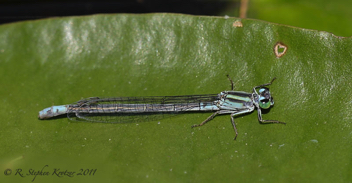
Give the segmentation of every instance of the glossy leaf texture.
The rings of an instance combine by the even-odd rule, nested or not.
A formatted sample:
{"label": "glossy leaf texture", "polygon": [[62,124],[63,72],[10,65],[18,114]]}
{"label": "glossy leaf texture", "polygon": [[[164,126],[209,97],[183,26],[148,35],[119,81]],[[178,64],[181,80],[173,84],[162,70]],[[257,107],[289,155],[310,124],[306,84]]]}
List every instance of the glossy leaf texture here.
{"label": "glossy leaf texture", "polygon": [[[283,182],[304,180],[308,182],[351,182],[352,122],[352,97],[351,93],[352,43],[351,38],[338,37],[326,32],[303,29],[256,20],[219,17],[191,16],[176,14],[153,14],[135,15],[119,14],[47,19],[0,25],[0,62],[1,104],[0,153],[2,170],[13,169],[10,176],[1,175],[0,180],[29,181],[61,182],[64,178],[67,182],[85,181],[90,182],[117,180],[121,182],[234,182]],[[109,124],[76,122],[63,118],[51,120],[37,120],[38,112],[46,107],[73,103],[83,98],[99,96],[108,97],[213,94],[230,89],[231,85],[227,78],[227,73],[234,80],[235,90],[251,92],[254,86],[270,82],[272,78],[277,77],[270,89],[276,105],[263,113],[263,118],[282,121],[288,125],[273,124],[263,125],[258,122],[256,112],[240,116],[235,119],[239,134],[237,140],[233,141],[234,134],[229,115],[218,116],[200,128],[190,128],[194,124],[199,124],[212,113],[200,113],[184,114],[156,121],[121,124]],[[51,175],[28,175],[24,177],[15,174],[19,168],[27,174],[30,169],[47,171]],[[66,175],[60,178],[54,173],[57,169],[75,173],[73,177]],[[94,175],[76,175],[87,170],[97,169]]]}

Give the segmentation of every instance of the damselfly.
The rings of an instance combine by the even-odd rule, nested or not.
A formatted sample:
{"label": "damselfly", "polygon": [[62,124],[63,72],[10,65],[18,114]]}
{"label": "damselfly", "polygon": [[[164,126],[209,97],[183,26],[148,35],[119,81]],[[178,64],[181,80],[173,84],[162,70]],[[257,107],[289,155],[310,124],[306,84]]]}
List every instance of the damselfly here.
{"label": "damselfly", "polygon": [[94,97],[81,100],[73,104],[67,105],[53,106],[45,109],[39,112],[39,119],[46,119],[66,114],[70,120],[71,119],[75,118],[79,120],[95,122],[113,123],[122,122],[124,120],[143,115],[153,115],[169,113],[196,112],[215,112],[201,123],[196,125],[193,125],[192,128],[202,126],[214,118],[217,114],[230,114],[232,125],[236,134],[234,139],[236,139],[238,134],[234,118],[234,116],[251,112],[257,109],[258,115],[258,120],[262,123],[279,123],[284,124],[286,123],[274,120],[263,120],[261,109],[267,109],[274,105],[274,101],[267,86],[271,85],[276,78],[273,78],[271,82],[254,87],[252,93],[233,90],[234,86],[233,81],[228,77],[232,87],[230,91],[224,91],[218,94],[198,95],[172,96],[146,97],[130,97],[104,98]]}

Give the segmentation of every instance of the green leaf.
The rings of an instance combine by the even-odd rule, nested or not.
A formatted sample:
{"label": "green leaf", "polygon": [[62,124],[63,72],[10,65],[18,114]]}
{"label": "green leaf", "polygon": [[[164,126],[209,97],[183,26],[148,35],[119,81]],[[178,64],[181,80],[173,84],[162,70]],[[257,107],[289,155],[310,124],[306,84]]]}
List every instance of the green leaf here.
{"label": "green leaf", "polygon": [[[6,181],[38,181],[75,182],[80,181],[91,182],[116,180],[120,182],[234,182],[283,182],[304,180],[308,182],[351,182],[352,103],[351,86],[351,38],[336,37],[330,33],[297,28],[248,19],[161,14],[129,15],[122,14],[61,18],[22,22],[0,26],[0,56],[1,110],[0,147],[1,167],[4,172],[0,179]],[[200,113],[186,114],[157,121],[122,124],[109,124],[74,122],[64,118],[49,120],[37,120],[38,112],[46,107],[73,103],[83,98],[98,96],[146,96],[212,94],[231,89],[226,73],[234,80],[236,90],[251,92],[253,87],[270,81],[274,77],[278,77],[270,88],[275,100],[275,106],[263,114],[264,119],[284,121],[287,125],[274,124],[261,126],[255,112],[235,118],[239,134],[237,140],[233,141],[234,134],[229,115],[218,116],[202,127],[191,129],[191,125],[200,123],[212,113]],[[27,174],[30,170],[48,172],[49,175],[26,175],[21,178],[19,170]],[[59,179],[58,171],[75,171],[73,178],[64,173]],[[96,171],[94,175],[82,175],[87,169]],[[11,169],[13,174],[5,176],[5,169]]]}

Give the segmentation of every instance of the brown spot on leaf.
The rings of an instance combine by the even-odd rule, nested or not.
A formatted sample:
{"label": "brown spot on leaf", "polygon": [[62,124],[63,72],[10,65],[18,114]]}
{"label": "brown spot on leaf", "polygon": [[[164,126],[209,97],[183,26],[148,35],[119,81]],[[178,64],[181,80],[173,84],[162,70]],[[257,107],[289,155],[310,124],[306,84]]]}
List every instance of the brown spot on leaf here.
{"label": "brown spot on leaf", "polygon": [[277,58],[279,58],[286,54],[288,47],[284,44],[281,42],[277,42],[274,47],[274,52]]}
{"label": "brown spot on leaf", "polygon": [[233,27],[243,27],[243,25],[241,21],[237,20],[233,23]]}

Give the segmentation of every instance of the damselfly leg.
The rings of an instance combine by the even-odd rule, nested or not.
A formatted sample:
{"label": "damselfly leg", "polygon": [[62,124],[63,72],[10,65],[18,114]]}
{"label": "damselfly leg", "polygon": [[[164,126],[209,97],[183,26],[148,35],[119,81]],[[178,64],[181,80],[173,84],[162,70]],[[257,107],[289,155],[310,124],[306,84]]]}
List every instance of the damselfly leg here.
{"label": "damselfly leg", "polygon": [[258,115],[258,119],[260,122],[265,124],[270,123],[274,123],[285,124],[286,126],[286,123],[285,122],[281,122],[276,120],[263,120],[262,117],[261,109],[259,108],[257,108]]}
{"label": "damselfly leg", "polygon": [[206,119],[206,120],[199,124],[192,125],[191,128],[202,126],[206,123],[213,119],[216,115],[220,113],[220,111],[218,111],[214,113]]}
{"label": "damselfly leg", "polygon": [[251,112],[251,110],[247,109],[249,110],[245,110],[237,112],[231,114],[231,122],[233,126],[235,132],[235,136],[234,140],[236,140],[238,134],[236,126],[234,119],[234,116],[247,113]]}
{"label": "damselfly leg", "polygon": [[234,88],[234,84],[232,80],[229,76],[229,74],[227,74],[227,78],[228,78],[231,84],[231,89],[233,92]]}
{"label": "damselfly leg", "polygon": [[268,83],[257,86],[253,88],[253,92],[257,93],[256,90],[257,88],[261,88],[262,87],[271,85],[276,78],[275,76],[271,81],[272,82]]}

